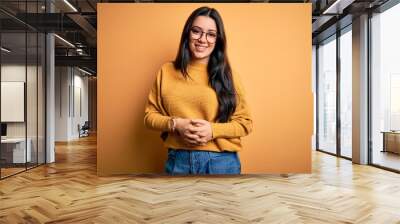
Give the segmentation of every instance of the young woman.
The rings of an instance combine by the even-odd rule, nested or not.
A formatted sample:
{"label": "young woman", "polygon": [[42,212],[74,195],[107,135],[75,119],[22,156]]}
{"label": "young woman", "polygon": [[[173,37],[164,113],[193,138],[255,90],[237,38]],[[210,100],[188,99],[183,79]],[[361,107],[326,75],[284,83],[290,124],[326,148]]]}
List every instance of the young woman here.
{"label": "young woman", "polygon": [[232,70],[226,54],[226,38],[223,23],[220,15],[215,9],[207,7],[201,7],[192,12],[185,24],[182,34],[179,49],[175,61],[164,64],[159,70],[154,84],[150,92],[145,110],[144,120],[146,127],[157,130],[162,132],[161,136],[164,141],[164,145],[168,150],[168,158],[165,165],[165,171],[169,174],[241,174],[241,164],[237,152],[242,149],[240,137],[248,135],[252,130],[252,120],[243,93],[243,88],[237,75]]}

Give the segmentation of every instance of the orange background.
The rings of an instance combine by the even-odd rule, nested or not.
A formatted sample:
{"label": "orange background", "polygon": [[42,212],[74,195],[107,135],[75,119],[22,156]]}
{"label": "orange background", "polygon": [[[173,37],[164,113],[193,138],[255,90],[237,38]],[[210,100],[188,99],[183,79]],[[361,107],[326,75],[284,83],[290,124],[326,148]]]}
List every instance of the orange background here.
{"label": "orange background", "polygon": [[311,3],[302,4],[228,3],[221,4],[175,3],[162,4],[152,3],[121,4],[99,3],[98,8],[98,141],[97,168],[100,175],[136,173],[163,173],[166,156],[166,150],[163,146],[158,132],[147,130],[143,125],[144,108],[150,88],[155,79],[156,71],[164,62],[172,61],[175,57],[184,23],[193,10],[204,5],[215,7],[221,14],[226,29],[228,45],[228,53],[232,67],[239,73],[244,86],[254,122],[253,132],[248,136],[243,138],[244,149],[239,153],[242,164],[242,173],[311,173],[311,140],[313,124],[313,102],[311,84]]}

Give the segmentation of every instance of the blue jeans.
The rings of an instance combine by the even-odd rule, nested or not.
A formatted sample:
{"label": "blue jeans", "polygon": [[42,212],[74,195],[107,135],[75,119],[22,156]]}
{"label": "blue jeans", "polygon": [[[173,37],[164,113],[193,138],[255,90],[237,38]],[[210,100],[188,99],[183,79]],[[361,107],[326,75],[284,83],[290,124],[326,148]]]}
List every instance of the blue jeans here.
{"label": "blue jeans", "polygon": [[201,174],[240,174],[241,170],[241,165],[238,153],[236,152],[222,151],[224,152],[214,152],[210,151],[196,150],[176,149],[168,148],[168,158],[165,165],[165,169],[166,173],[173,175]]}

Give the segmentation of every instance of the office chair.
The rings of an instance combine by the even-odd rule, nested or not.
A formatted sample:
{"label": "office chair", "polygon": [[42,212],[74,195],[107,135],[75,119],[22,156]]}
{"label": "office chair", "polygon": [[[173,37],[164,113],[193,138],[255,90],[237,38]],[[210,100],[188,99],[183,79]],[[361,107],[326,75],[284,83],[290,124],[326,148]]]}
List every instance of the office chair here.
{"label": "office chair", "polygon": [[82,137],[86,137],[90,134],[88,132],[90,128],[89,121],[85,121],[84,125],[81,128],[79,124],[78,123],[79,134],[79,138]]}

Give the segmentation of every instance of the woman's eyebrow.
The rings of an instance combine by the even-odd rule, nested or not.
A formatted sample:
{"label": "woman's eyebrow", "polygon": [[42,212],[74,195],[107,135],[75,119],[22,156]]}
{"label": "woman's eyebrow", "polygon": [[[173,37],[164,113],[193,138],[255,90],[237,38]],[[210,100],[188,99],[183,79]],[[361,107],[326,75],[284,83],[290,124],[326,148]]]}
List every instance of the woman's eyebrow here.
{"label": "woman's eyebrow", "polygon": [[[198,28],[200,28],[203,32],[203,29],[201,27],[197,26],[192,26]],[[212,31],[217,32],[217,31],[213,29],[209,29],[208,31]]]}

